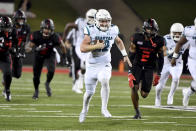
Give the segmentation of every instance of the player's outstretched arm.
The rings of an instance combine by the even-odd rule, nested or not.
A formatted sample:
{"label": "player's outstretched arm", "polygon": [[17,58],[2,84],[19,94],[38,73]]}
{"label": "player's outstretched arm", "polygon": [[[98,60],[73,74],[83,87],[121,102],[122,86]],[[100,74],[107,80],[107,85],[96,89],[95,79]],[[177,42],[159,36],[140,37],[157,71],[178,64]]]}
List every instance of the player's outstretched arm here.
{"label": "player's outstretched arm", "polygon": [[178,54],[182,46],[188,41],[185,36],[182,36],[178,42],[177,42],[173,56],[172,60],[171,61],[171,65],[174,66],[176,65],[176,59],[177,59],[179,54]]}
{"label": "player's outstretched arm", "polygon": [[115,42],[117,46],[121,52],[123,56],[124,62],[127,62],[130,67],[132,67],[132,64],[129,59],[124,45],[122,40],[117,36],[115,40]]}

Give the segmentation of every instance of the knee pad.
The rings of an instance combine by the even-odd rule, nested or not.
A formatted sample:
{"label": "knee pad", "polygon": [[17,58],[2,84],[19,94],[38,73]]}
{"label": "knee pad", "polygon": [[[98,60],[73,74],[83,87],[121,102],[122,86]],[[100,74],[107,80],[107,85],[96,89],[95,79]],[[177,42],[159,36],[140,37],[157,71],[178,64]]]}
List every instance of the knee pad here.
{"label": "knee pad", "polygon": [[109,86],[109,79],[107,78],[103,78],[100,80],[102,87],[103,88],[108,88]]}
{"label": "knee pad", "polygon": [[96,85],[97,84],[87,84],[85,85],[86,91],[86,93],[89,95],[93,95],[95,93]]}

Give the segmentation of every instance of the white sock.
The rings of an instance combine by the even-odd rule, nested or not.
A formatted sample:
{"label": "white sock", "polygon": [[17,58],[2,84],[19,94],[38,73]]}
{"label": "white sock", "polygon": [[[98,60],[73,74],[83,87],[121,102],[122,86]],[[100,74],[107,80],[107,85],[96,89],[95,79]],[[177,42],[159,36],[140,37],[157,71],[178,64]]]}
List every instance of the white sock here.
{"label": "white sock", "polygon": [[110,89],[109,84],[108,87],[103,87],[102,85],[101,90],[101,94],[102,106],[102,110],[107,109],[107,106],[109,97]]}
{"label": "white sock", "polygon": [[82,113],[87,112],[88,112],[89,106],[90,101],[93,95],[94,94],[88,94],[86,91],[83,97],[83,106]]}

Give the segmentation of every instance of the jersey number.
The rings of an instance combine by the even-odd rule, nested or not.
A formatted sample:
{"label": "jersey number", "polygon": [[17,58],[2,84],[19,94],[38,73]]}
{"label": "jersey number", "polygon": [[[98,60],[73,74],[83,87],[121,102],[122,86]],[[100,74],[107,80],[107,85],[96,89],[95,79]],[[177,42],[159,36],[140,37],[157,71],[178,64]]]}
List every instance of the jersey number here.
{"label": "jersey number", "polygon": [[143,62],[147,62],[149,57],[150,57],[150,52],[146,51],[142,51],[142,56],[141,61]]}

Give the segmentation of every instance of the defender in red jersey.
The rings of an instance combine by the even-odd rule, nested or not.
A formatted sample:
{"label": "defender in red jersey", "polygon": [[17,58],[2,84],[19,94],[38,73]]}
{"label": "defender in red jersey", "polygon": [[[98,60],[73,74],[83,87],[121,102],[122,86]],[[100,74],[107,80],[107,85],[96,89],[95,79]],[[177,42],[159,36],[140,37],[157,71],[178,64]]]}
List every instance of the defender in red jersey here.
{"label": "defender in red jersey", "polygon": [[141,119],[141,115],[139,109],[139,99],[138,92],[139,88],[141,88],[140,92],[142,97],[145,98],[147,97],[151,89],[153,78],[153,71],[156,66],[156,62],[158,59],[158,64],[159,70],[158,68],[158,73],[159,75],[162,69],[164,60],[163,57],[163,49],[164,41],[163,37],[159,36],[158,33],[158,25],[154,19],[149,19],[145,21],[144,22],[143,29],[143,33],[135,33],[131,38],[131,42],[129,56],[130,59],[133,64],[133,67],[130,67],[128,76],[130,88],[131,88],[131,96],[134,107],[136,114],[133,118],[136,119]]}

